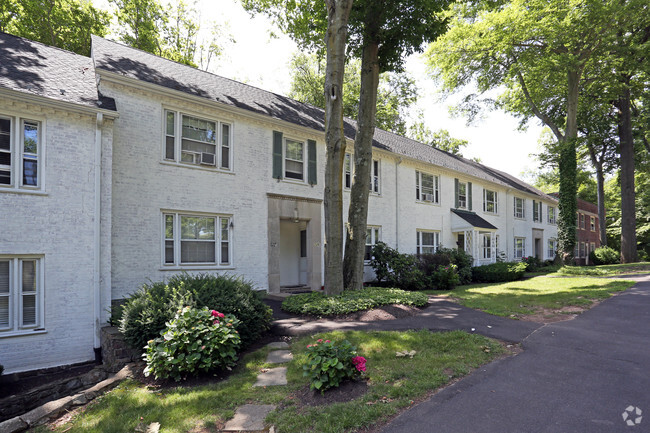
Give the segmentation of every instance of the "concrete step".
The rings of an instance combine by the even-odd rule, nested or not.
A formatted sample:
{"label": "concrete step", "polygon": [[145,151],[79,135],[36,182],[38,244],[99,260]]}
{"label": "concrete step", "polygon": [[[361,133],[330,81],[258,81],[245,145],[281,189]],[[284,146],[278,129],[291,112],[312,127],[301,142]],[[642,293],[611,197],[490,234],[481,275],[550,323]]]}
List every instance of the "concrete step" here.
{"label": "concrete step", "polygon": [[289,362],[294,358],[289,350],[274,350],[269,352],[266,359],[265,363],[280,364]]}
{"label": "concrete step", "polygon": [[277,407],[274,405],[257,405],[247,404],[237,408],[235,415],[232,419],[228,421],[222,431],[227,432],[268,432],[264,420],[269,413]]}
{"label": "concrete step", "polygon": [[252,387],[261,387],[270,386],[285,385],[287,384],[287,380],[286,376],[287,372],[287,367],[276,367],[278,368],[273,368],[259,374],[255,383]]}

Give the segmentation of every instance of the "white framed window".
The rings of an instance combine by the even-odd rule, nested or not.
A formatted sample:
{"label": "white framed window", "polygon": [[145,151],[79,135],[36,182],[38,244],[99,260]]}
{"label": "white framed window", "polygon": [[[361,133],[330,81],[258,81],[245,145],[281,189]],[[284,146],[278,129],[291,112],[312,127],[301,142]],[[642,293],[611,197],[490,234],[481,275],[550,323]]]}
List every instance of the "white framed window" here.
{"label": "white framed window", "polygon": [[232,215],[213,215],[195,214],[180,212],[163,212],[163,254],[162,261],[164,266],[186,266],[196,265],[227,266],[232,265],[231,225]]}
{"label": "white framed window", "polygon": [[305,155],[306,155],[304,142],[291,139],[285,137],[284,144],[284,177],[288,179],[305,180],[305,170],[306,166]]}
{"label": "white framed window", "polygon": [[492,257],[492,234],[490,233],[485,233],[481,235],[482,239],[482,258],[485,259],[491,259]]}
{"label": "white framed window", "polygon": [[494,214],[498,213],[497,200],[498,196],[496,191],[484,189],[483,192],[483,211],[487,213],[494,213]]}
{"label": "white framed window", "polygon": [[585,229],[585,216],[584,214],[580,214],[579,217],[580,225],[580,229]]}
{"label": "white framed window", "polygon": [[585,250],[585,244],[584,242],[580,242],[579,245],[579,257],[582,258],[586,257]]}
{"label": "white framed window", "polygon": [[346,153],[344,159],[344,187],[345,189],[349,189],[351,188],[352,176],[352,155],[348,153]]}
{"label": "white framed window", "polygon": [[548,206],[548,223],[551,224],[556,224],[556,218],[555,207]]}
{"label": "white framed window", "polygon": [[596,217],[592,216],[590,218],[590,230],[593,232],[597,231],[596,230],[595,218]]}
{"label": "white framed window", "polygon": [[551,239],[548,239],[548,244],[547,257],[550,259],[554,259],[557,253],[557,240],[553,238],[549,238]]}
{"label": "white framed window", "polygon": [[438,248],[439,242],[439,232],[433,231],[417,230],[417,254],[432,254],[436,252]]}
{"label": "white framed window", "polygon": [[172,110],[164,110],[165,124],[164,160],[205,167],[211,167],[230,171],[232,167],[232,128],[230,123],[221,122],[216,120],[206,119]]}
{"label": "white framed window", "polygon": [[532,201],[533,205],[533,221],[536,222],[541,222],[542,220],[542,202],[534,200]]}
{"label": "white framed window", "polygon": [[525,243],[526,239],[523,237],[515,237],[514,240],[514,259],[518,259],[521,260],[524,256],[525,258]]}
{"label": "white framed window", "polygon": [[364,260],[368,261],[372,259],[372,250],[376,243],[381,240],[380,236],[381,226],[367,226],[366,233],[365,247],[365,251]]}
{"label": "white framed window", "polygon": [[524,219],[525,217],[525,199],[517,197],[514,197],[514,216],[515,218]]}
{"label": "white framed window", "polygon": [[0,337],[36,331],[43,330],[43,283],[42,256],[0,256]]}
{"label": "white framed window", "polygon": [[439,180],[438,176],[417,171],[416,172],[416,200],[424,202],[435,203],[439,203]]}
{"label": "white framed window", "polygon": [[0,188],[7,188],[27,190],[37,190],[42,189],[43,143],[42,121],[0,115]]}
{"label": "white framed window", "polygon": [[372,161],[370,174],[371,178],[370,183],[370,192],[377,194],[380,194],[380,164],[379,160],[373,159]]}
{"label": "white framed window", "polygon": [[457,205],[458,204],[457,208],[462,209],[466,209],[467,207],[467,184],[468,183],[459,181],[458,184]]}

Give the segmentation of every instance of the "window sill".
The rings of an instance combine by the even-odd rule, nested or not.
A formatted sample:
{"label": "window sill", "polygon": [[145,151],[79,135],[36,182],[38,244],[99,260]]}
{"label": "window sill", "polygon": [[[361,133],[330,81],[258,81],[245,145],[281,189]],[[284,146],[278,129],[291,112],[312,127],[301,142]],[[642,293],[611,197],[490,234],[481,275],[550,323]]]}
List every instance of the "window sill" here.
{"label": "window sill", "polygon": [[235,172],[232,170],[228,170],[214,166],[210,166],[190,164],[165,160],[160,161],[161,165],[173,166],[205,171],[211,172],[215,172],[232,175],[235,175]]}
{"label": "window sill", "polygon": [[202,270],[220,270],[218,271],[227,270],[233,270],[237,269],[233,266],[228,266],[206,265],[185,265],[181,266],[165,266],[158,269],[161,271],[179,271]]}
{"label": "window sill", "polygon": [[48,196],[49,194],[43,190],[25,189],[9,187],[0,187],[0,192],[5,193],[20,194],[40,196]]}
{"label": "window sill", "polygon": [[526,218],[524,217],[519,217],[515,216],[514,218],[515,220],[526,221]]}
{"label": "window sill", "polygon": [[439,207],[441,206],[439,202],[431,202],[427,201],[419,200],[416,199],[416,203],[421,204],[427,205],[431,205]]}
{"label": "window sill", "polygon": [[303,180],[298,179],[286,178],[282,177],[284,178],[280,178],[279,181],[286,183],[298,185],[312,186],[314,185],[311,185],[307,182]]}
{"label": "window sill", "polygon": [[47,330],[43,329],[34,330],[28,329],[30,330],[10,331],[6,331],[0,332],[0,339],[2,338],[17,337],[33,335],[39,335],[47,333]]}

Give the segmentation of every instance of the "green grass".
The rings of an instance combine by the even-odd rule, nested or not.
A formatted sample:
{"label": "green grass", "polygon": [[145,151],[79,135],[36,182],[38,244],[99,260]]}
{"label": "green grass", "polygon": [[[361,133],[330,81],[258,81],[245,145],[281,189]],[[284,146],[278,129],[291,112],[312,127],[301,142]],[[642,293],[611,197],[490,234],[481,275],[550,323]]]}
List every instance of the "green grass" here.
{"label": "green grass", "polygon": [[[370,426],[387,418],[436,389],[503,354],[503,349],[499,343],[484,337],[460,332],[434,333],[422,330],[402,332],[367,332],[355,331],[327,333],[293,340],[291,347],[295,359],[289,364],[287,386],[261,388],[251,388],[260,369],[267,366],[263,362],[269,349],[264,348],[245,357],[227,380],[208,386],[152,390],[134,381],[125,382],[112,391],[97,399],[82,413],[78,415],[70,422],[57,428],[59,432],[100,432],[104,433],[133,431],[140,422],[148,424],[159,421],[162,433],[197,431],[212,432],[233,415],[237,406],[247,403],[275,404],[279,407],[269,415],[268,421],[276,426],[276,431],[291,432],[349,432]],[[368,393],[350,402],[313,407],[302,406],[291,394],[308,386],[307,379],[302,377],[302,365],[306,358],[306,345],[318,338],[340,341],[346,338],[357,346],[359,354],[367,358]],[[414,350],[418,353],[412,358],[396,358],[395,351]],[[45,427],[40,427],[36,432],[46,432]]]}
{"label": "green grass", "polygon": [[563,275],[574,275],[597,276],[611,276],[627,274],[646,273],[650,273],[650,262],[641,262],[637,263],[592,266],[565,266],[558,270],[558,274]]}
{"label": "green grass", "polygon": [[282,308],[289,312],[297,314],[307,314],[321,316],[328,315],[345,314],[369,309],[384,305],[395,304],[410,305],[422,307],[427,305],[429,299],[424,293],[404,291],[399,289],[369,287],[362,290],[353,290],[345,291],[336,296],[327,296],[320,292],[315,292],[300,294],[289,297],[283,301]]}
{"label": "green grass", "polygon": [[515,315],[525,315],[534,314],[543,308],[553,310],[568,306],[589,307],[593,300],[607,299],[615,292],[624,290],[632,286],[635,282],[585,277],[567,277],[539,276],[525,280],[503,283],[479,284],[460,286],[448,293],[452,297],[457,299],[462,305],[496,315],[509,317]]}

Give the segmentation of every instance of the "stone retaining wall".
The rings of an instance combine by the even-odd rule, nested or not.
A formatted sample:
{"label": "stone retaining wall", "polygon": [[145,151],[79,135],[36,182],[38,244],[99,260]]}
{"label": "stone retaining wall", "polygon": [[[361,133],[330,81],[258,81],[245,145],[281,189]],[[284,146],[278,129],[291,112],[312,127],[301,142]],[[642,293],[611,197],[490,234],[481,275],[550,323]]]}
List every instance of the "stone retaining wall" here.
{"label": "stone retaining wall", "polygon": [[101,339],[103,364],[107,371],[113,372],[117,372],[129,362],[140,360],[141,356],[140,352],[129,347],[124,340],[123,336],[116,327],[107,326],[101,329]]}

